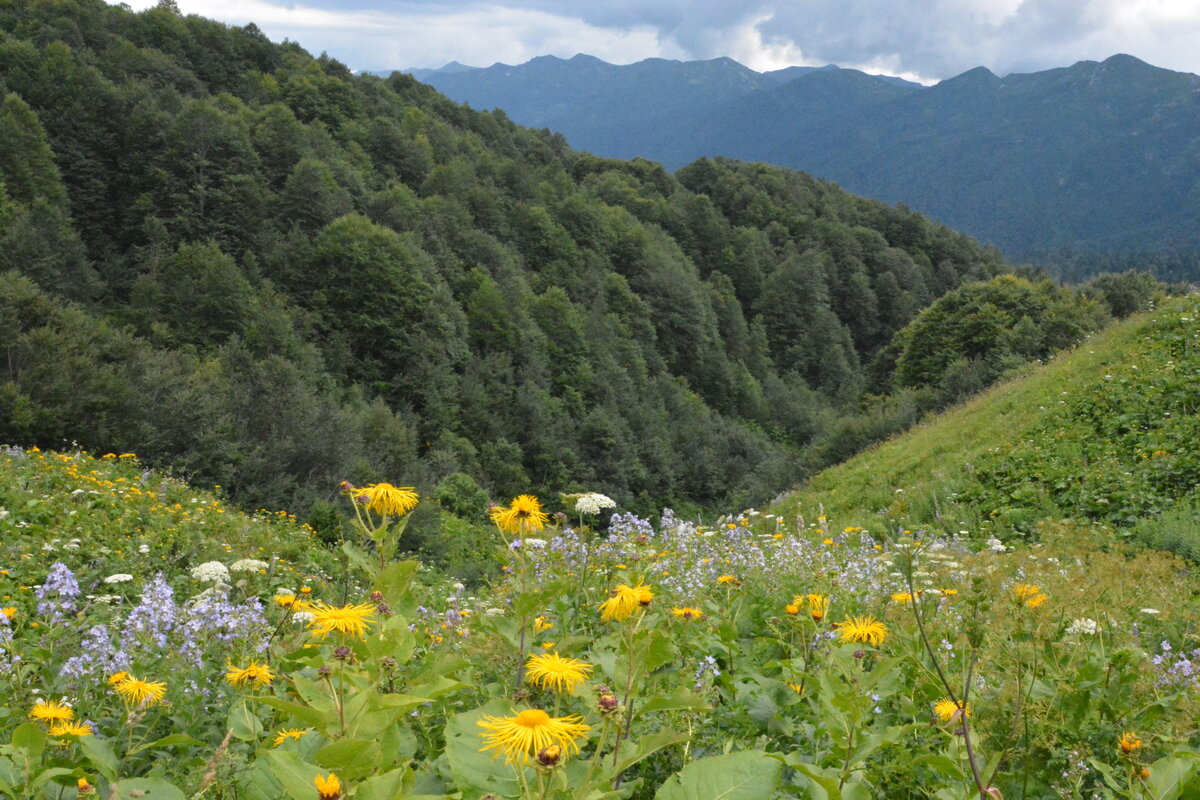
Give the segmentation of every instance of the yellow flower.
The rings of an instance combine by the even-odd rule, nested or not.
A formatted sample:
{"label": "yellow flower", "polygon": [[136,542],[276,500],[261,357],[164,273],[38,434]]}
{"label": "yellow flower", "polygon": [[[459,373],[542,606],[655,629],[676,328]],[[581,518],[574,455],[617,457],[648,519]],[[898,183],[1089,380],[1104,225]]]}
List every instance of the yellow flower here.
{"label": "yellow flower", "polygon": [[543,616],[539,616],[535,618],[535,632],[543,632],[554,628],[554,624],[551,622],[549,617]]}
{"label": "yellow flower", "polygon": [[826,538],[822,541],[824,545],[831,546],[835,545],[834,539],[830,538]]}
{"label": "yellow flower", "polygon": [[340,782],[335,773],[331,773],[326,777],[318,774],[314,779],[314,784],[317,789],[319,800],[338,800],[342,797]]}
{"label": "yellow flower", "polygon": [[885,624],[870,616],[854,617],[839,623],[840,637],[843,642],[868,643],[877,647],[885,640],[888,630]]}
{"label": "yellow flower", "polygon": [[87,795],[95,793],[96,789],[86,778],[77,778],[77,794],[82,795]]}
{"label": "yellow flower", "polygon": [[7,619],[11,620],[17,614],[18,610],[16,607],[3,607],[0,611]]}
{"label": "yellow flower", "polygon": [[704,617],[703,612],[699,609],[688,607],[682,608],[672,608],[671,611],[675,617],[687,620],[697,620]]}
{"label": "yellow flower", "polygon": [[502,530],[511,534],[518,535],[526,534],[542,530],[549,519],[548,515],[541,510],[541,504],[535,496],[529,495],[521,495],[513,499],[509,507],[501,506],[495,506],[489,510],[489,515],[492,521]]}
{"label": "yellow flower", "polygon": [[73,709],[64,703],[57,701],[38,700],[32,708],[29,714],[30,718],[52,724],[71,721],[74,717]]}
{"label": "yellow flower", "polygon": [[298,600],[294,594],[274,595],[274,602],[281,607],[287,609],[293,609],[297,607]]}
{"label": "yellow flower", "polygon": [[786,685],[798,694],[803,695],[805,694],[805,687],[801,684],[792,682],[788,682]]}
{"label": "yellow flower", "polygon": [[418,503],[419,497],[412,487],[397,487],[387,483],[380,483],[354,490],[355,496],[361,502],[365,502],[367,509],[383,516],[402,516],[412,510]]}
{"label": "yellow flower", "polygon": [[958,589],[942,589],[940,593],[944,596],[954,596],[958,594]]}
{"label": "yellow flower", "polygon": [[897,604],[904,605],[911,605],[913,600],[913,596],[911,593],[904,592],[900,593],[893,593],[891,596],[892,601]]}
{"label": "yellow flower", "polygon": [[1128,754],[1138,749],[1142,746],[1142,741],[1135,733],[1127,731],[1123,733],[1119,741],[1119,746],[1123,753]]}
{"label": "yellow flower", "polygon": [[323,639],[333,632],[337,632],[361,637],[365,636],[368,626],[373,620],[374,606],[368,603],[342,606],[331,606],[320,601],[309,606],[308,610],[313,616],[309,623],[310,629],[315,636]]}
{"label": "yellow flower", "polygon": [[118,685],[128,677],[128,672],[120,671],[109,676],[108,683],[113,686]]}
{"label": "yellow flower", "polygon": [[526,665],[528,681],[544,688],[559,691],[573,692],[576,686],[588,679],[588,674],[594,666],[575,659],[562,657],[552,652],[538,655],[532,655]]}
{"label": "yellow flower", "polygon": [[787,614],[794,615],[798,615],[801,606],[797,603],[793,602],[785,606],[785,610]]}
{"label": "yellow flower", "polygon": [[948,699],[941,699],[934,706],[934,711],[937,716],[943,723],[947,723],[958,718],[961,715],[969,718],[971,714],[971,707],[969,703],[964,707],[952,700]]}
{"label": "yellow flower", "polygon": [[92,729],[86,723],[68,721],[55,724],[50,727],[49,732],[50,736],[61,737],[69,736],[82,737],[94,735]]}
{"label": "yellow flower", "polygon": [[298,740],[308,731],[304,729],[280,729],[276,734],[274,741],[274,746],[278,747],[289,739]]}
{"label": "yellow flower", "polygon": [[1036,608],[1043,604],[1049,597],[1042,593],[1038,586],[1030,584],[1021,583],[1014,586],[1013,591],[1014,597],[1019,601],[1023,601],[1026,606],[1030,608]]}
{"label": "yellow flower", "polygon": [[729,584],[740,585],[740,581],[738,581],[736,577],[732,575],[722,575],[717,578],[717,584]]}
{"label": "yellow flower", "polygon": [[578,715],[558,718],[550,717],[544,710],[528,709],[509,717],[484,716],[477,724],[487,732],[483,734],[484,747],[479,749],[494,751],[492,757],[496,758],[503,754],[507,763],[524,763],[544,748],[557,746],[568,752],[579,753],[579,748],[576,740],[584,736],[590,728]]}
{"label": "yellow flower", "polygon": [[270,685],[273,680],[274,675],[267,665],[252,660],[249,665],[243,668],[239,668],[229,665],[226,677],[227,682],[234,686],[243,686],[251,684],[257,687]]}
{"label": "yellow flower", "polygon": [[820,622],[827,614],[830,604],[830,597],[816,593],[805,596],[809,607],[809,613],[814,622]]}
{"label": "yellow flower", "polygon": [[116,684],[115,689],[129,704],[136,706],[150,705],[159,701],[165,696],[166,686],[165,682],[150,682],[139,679],[131,675],[126,675],[120,682]]}
{"label": "yellow flower", "polygon": [[612,591],[612,597],[600,604],[599,608],[603,620],[607,621],[611,620],[624,621],[640,606],[647,606],[653,598],[653,594],[650,589],[639,582],[637,586],[631,587],[623,583]]}

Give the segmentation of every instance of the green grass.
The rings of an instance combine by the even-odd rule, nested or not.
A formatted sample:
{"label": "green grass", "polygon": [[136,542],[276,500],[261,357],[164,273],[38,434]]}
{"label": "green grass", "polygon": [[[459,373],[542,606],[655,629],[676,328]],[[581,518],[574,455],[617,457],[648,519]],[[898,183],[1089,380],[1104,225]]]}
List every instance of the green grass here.
{"label": "green grass", "polygon": [[776,503],[771,510],[789,516],[815,517],[822,512],[834,521],[868,524],[878,532],[897,526],[970,531],[973,535],[1007,538],[1031,533],[1041,518],[1069,518],[1101,522],[1122,533],[1190,555],[1199,552],[1200,536],[1184,533],[1165,539],[1140,535],[1157,516],[1167,514],[1181,531],[1193,522],[1200,453],[1195,410],[1200,394],[1200,300],[1182,297],[1106,330],[1044,364],[1034,365],[965,403],[818,475]]}

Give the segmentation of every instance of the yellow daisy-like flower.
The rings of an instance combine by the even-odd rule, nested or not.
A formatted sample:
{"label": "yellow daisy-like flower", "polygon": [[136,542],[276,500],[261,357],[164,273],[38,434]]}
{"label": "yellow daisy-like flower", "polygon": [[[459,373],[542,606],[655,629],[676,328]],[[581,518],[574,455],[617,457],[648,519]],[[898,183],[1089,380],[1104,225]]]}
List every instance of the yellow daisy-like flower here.
{"label": "yellow daisy-like flower", "polygon": [[58,701],[52,701],[38,700],[29,712],[30,719],[46,722],[51,724],[70,721],[74,719],[74,710],[68,705]]}
{"label": "yellow daisy-like flower", "polygon": [[412,487],[397,487],[388,483],[378,483],[359,489],[354,490],[359,502],[364,502],[368,509],[382,516],[403,516],[413,509],[419,502],[419,496]]}
{"label": "yellow daisy-like flower", "polygon": [[893,593],[891,596],[891,600],[895,603],[901,605],[911,605],[913,601],[913,597],[912,593],[903,592],[899,593]]}
{"label": "yellow daisy-like flower", "polygon": [[108,683],[112,686],[118,685],[128,677],[128,673],[124,671],[120,671],[109,676]]}
{"label": "yellow daisy-like flower", "polygon": [[870,644],[877,647],[885,640],[888,633],[886,625],[870,616],[854,617],[843,621],[839,625],[840,638],[843,642],[860,643]]}
{"label": "yellow daisy-like flower", "polygon": [[809,609],[809,613],[814,622],[818,622],[822,621],[828,612],[830,604],[830,597],[819,594],[808,594],[806,598]]}
{"label": "yellow daisy-like flower", "polygon": [[557,746],[567,753],[579,753],[579,747],[576,740],[584,736],[590,728],[578,715],[556,718],[539,709],[528,709],[509,717],[484,716],[477,724],[487,732],[482,735],[484,745],[480,751],[492,750],[494,759],[504,754],[506,763],[525,763],[545,747]]}
{"label": "yellow daisy-like flower", "polygon": [[739,583],[736,577],[732,575],[722,575],[717,578],[717,584],[728,584],[732,583],[736,585]]}
{"label": "yellow daisy-like flower", "polygon": [[543,632],[554,628],[553,622],[551,622],[549,617],[543,616],[537,616],[534,621],[536,632]]}
{"label": "yellow daisy-like flower", "polygon": [[805,687],[801,684],[793,682],[788,682],[786,685],[798,694],[803,696],[805,693]]}
{"label": "yellow daisy-like flower", "polygon": [[338,800],[342,797],[340,781],[335,773],[331,773],[327,776],[317,775],[314,779],[314,784],[318,792],[318,796],[319,800]]}
{"label": "yellow daisy-like flower", "polygon": [[696,620],[704,618],[704,613],[699,609],[687,607],[681,608],[672,608],[671,611],[676,618],[687,620]]}
{"label": "yellow daisy-like flower", "polygon": [[227,682],[234,686],[242,686],[251,685],[258,687],[270,685],[274,677],[273,673],[266,664],[261,664],[256,661],[252,660],[249,665],[243,668],[239,668],[229,665],[226,677]]}
{"label": "yellow daisy-like flower", "polygon": [[138,707],[159,702],[165,696],[166,686],[165,682],[151,682],[139,679],[131,675],[126,675],[124,679],[115,685],[115,690],[127,703]]}
{"label": "yellow daisy-like flower", "polygon": [[520,495],[512,500],[510,506],[495,506],[489,510],[490,519],[502,530],[513,535],[521,535],[541,531],[549,519],[548,515],[542,511],[540,502],[534,495]]}
{"label": "yellow daisy-like flower", "polygon": [[10,620],[14,618],[18,611],[17,607],[3,607],[0,611],[6,618]]}
{"label": "yellow daisy-like flower", "polygon": [[527,680],[545,689],[552,689],[559,692],[573,692],[577,686],[587,680],[593,665],[574,659],[560,656],[556,653],[550,652],[531,656],[526,664]]}
{"label": "yellow daisy-like flower", "polygon": [[1013,587],[1013,595],[1019,601],[1023,601],[1026,606],[1030,608],[1036,608],[1043,604],[1049,597],[1042,593],[1041,589],[1036,585],[1021,583]]}
{"label": "yellow daisy-like flower", "polygon": [[49,728],[49,735],[57,737],[64,737],[69,736],[82,737],[94,735],[90,726],[81,722],[68,721],[55,724]]}
{"label": "yellow daisy-like flower", "polygon": [[285,609],[289,609],[298,610],[298,603],[300,602],[294,594],[286,594],[282,595],[274,595],[274,602],[281,607]]}
{"label": "yellow daisy-like flower", "polygon": [[308,731],[305,729],[281,729],[275,733],[274,746],[279,747],[286,741],[290,739],[295,740],[299,740]]}
{"label": "yellow daisy-like flower", "polygon": [[785,605],[785,611],[789,614],[794,616],[799,614],[800,609],[801,605],[795,602]]}
{"label": "yellow daisy-like flower", "polygon": [[1142,741],[1134,732],[1123,732],[1119,742],[1119,747],[1123,753],[1128,754],[1142,747]]}
{"label": "yellow daisy-like flower", "polygon": [[648,587],[639,582],[636,586],[632,587],[626,584],[620,584],[616,589],[612,590],[612,596],[600,604],[599,609],[603,620],[625,621],[638,607],[648,606],[654,595]]}
{"label": "yellow daisy-like flower", "polygon": [[361,637],[365,636],[369,624],[373,622],[374,605],[367,603],[342,606],[330,606],[321,601],[311,605],[307,609],[313,616],[309,623],[310,629],[315,636],[324,639],[331,633],[336,632]]}
{"label": "yellow daisy-like flower", "polygon": [[937,716],[943,723],[947,723],[958,718],[960,716],[970,717],[971,713],[971,707],[969,702],[965,707],[954,701],[947,698],[938,701],[934,706],[934,711]]}

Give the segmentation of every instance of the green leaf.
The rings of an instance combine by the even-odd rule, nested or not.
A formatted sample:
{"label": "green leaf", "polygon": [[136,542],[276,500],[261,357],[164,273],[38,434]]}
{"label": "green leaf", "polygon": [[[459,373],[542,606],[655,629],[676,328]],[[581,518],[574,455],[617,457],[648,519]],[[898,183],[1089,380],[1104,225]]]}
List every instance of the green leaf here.
{"label": "green leaf", "polygon": [[323,774],[319,768],[302,760],[298,752],[273,749],[264,752],[261,757],[266,759],[274,776],[281,784],[292,800],[312,800],[316,794],[314,779],[318,774]]}
{"label": "green leaf", "polygon": [[100,774],[110,781],[116,781],[119,762],[111,746],[107,740],[95,736],[79,737],[78,743],[81,750],[87,759]]}
{"label": "green leaf", "polygon": [[644,641],[638,642],[641,652],[641,665],[647,674],[652,672],[660,667],[672,662],[675,658],[676,652],[673,637],[661,630],[651,630]]}
{"label": "green leaf", "polygon": [[341,739],[325,746],[315,754],[314,759],[319,765],[336,773],[339,777],[349,780],[358,780],[371,774],[378,769],[382,756],[378,742],[364,739]]}
{"label": "green leaf", "polygon": [[303,722],[307,725],[319,728],[323,728],[335,719],[332,713],[319,710],[306,705],[283,700],[272,696],[252,697],[250,699],[281,711]]}
{"label": "green leaf", "polygon": [[[1162,758],[1150,765],[1150,777],[1144,782],[1149,796],[1159,800],[1174,800],[1185,797],[1192,798],[1198,796],[1193,792],[1200,787],[1197,771],[1200,766],[1200,754],[1185,751]],[[1185,796],[1184,789],[1190,790]]]}
{"label": "green leaf", "polygon": [[419,562],[412,560],[408,561],[392,563],[378,573],[373,583],[373,588],[382,593],[386,602],[394,608],[398,608],[404,597],[419,566]]}
{"label": "green leaf", "polygon": [[483,731],[476,723],[486,714],[506,717],[512,712],[510,707],[498,701],[493,701],[482,708],[458,714],[451,718],[445,727],[446,753],[451,775],[464,797],[482,796],[490,793],[502,797],[516,797],[521,795],[522,789],[513,766],[506,764],[503,759],[492,759],[490,753],[481,752]]}
{"label": "green leaf", "polygon": [[204,743],[186,734],[176,733],[151,742],[139,745],[129,750],[127,755],[132,755],[147,750],[165,747],[182,745],[193,746],[199,746]]}
{"label": "green leaf", "polygon": [[410,770],[405,766],[365,780],[358,784],[354,796],[355,800],[397,800],[402,797],[403,784]]}
{"label": "green leaf", "polygon": [[135,778],[114,783],[112,788],[116,790],[116,800],[186,800],[185,794],[176,787],[167,781],[157,778]]}
{"label": "green leaf", "polygon": [[810,782],[807,787],[812,800],[843,800],[838,778],[823,773],[819,767],[798,761],[789,756],[786,763]]}
{"label": "green leaf", "polygon": [[341,549],[353,564],[361,569],[369,575],[374,575],[375,571],[377,567],[375,563],[370,557],[367,552],[349,542],[343,542]]}
{"label": "green leaf", "polygon": [[689,738],[687,734],[668,730],[661,730],[652,734],[640,737],[636,742],[623,742],[617,765],[613,773],[614,777],[620,774],[655,752],[669,746],[685,743]]}
{"label": "green leaf", "polygon": [[780,786],[783,765],[781,761],[757,750],[748,750],[735,753],[704,758],[690,764],[667,780],[655,795],[655,800],[763,800],[771,797]]}
{"label": "green leaf", "polygon": [[255,741],[262,735],[263,726],[257,715],[251,709],[248,701],[244,699],[232,705],[227,716],[227,729],[232,731],[232,735],[237,739],[244,741]]}
{"label": "green leaf", "polygon": [[76,770],[60,767],[53,767],[42,771],[35,776],[31,782],[31,787],[36,788],[57,777],[68,776],[75,776]]}
{"label": "green leaf", "polygon": [[702,697],[686,687],[680,687],[670,694],[666,696],[652,698],[642,705],[639,714],[646,714],[661,711],[688,711],[703,712],[710,711],[711,707]]}
{"label": "green leaf", "polygon": [[36,761],[41,755],[47,744],[47,737],[39,727],[31,723],[24,723],[16,728],[13,732],[10,740],[12,746],[25,752],[26,758],[30,761]]}

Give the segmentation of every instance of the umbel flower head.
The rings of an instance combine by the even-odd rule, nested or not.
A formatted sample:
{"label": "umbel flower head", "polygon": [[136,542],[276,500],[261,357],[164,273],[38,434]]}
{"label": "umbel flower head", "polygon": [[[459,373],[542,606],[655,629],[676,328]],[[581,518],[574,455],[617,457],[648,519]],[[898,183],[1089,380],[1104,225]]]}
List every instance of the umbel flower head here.
{"label": "umbel flower head", "polygon": [[54,701],[38,700],[32,708],[29,714],[30,718],[36,720],[52,724],[74,720],[74,710],[64,702]]}
{"label": "umbel flower head", "polygon": [[941,722],[946,723],[956,720],[960,717],[971,717],[971,707],[969,702],[965,707],[950,699],[946,698],[937,702],[934,706],[934,712]]}
{"label": "umbel flower head", "polygon": [[864,643],[878,647],[886,638],[888,630],[885,624],[871,616],[852,617],[839,623],[839,634],[842,641],[850,643]]}
{"label": "umbel flower head", "polygon": [[318,796],[319,800],[338,800],[342,797],[340,781],[335,773],[331,773],[327,776],[322,776],[318,774],[314,779],[314,784],[318,792]]}
{"label": "umbel flower head", "polygon": [[412,487],[397,487],[388,483],[378,483],[362,488],[353,490],[354,495],[358,502],[365,504],[368,510],[383,516],[403,516],[413,509],[419,502],[419,496]]}
{"label": "umbel flower head", "polygon": [[563,657],[553,652],[530,656],[526,666],[527,681],[546,689],[551,689],[558,692],[573,692],[578,685],[586,681],[594,666],[575,659]]}
{"label": "umbel flower head", "polygon": [[528,709],[509,717],[486,716],[476,724],[486,731],[482,737],[485,744],[481,751],[492,750],[494,759],[504,754],[506,762],[523,764],[545,748],[558,745],[564,753],[579,753],[579,748],[576,740],[584,736],[590,728],[578,715],[558,718],[551,717],[544,711],[537,709]]}
{"label": "umbel flower head", "polygon": [[257,687],[270,685],[275,676],[266,664],[261,664],[253,660],[245,668],[239,668],[229,664],[226,679],[231,685],[240,687],[250,685]]}
{"label": "umbel flower head", "polygon": [[632,587],[626,584],[622,584],[612,591],[611,597],[600,604],[599,609],[603,620],[625,621],[637,608],[648,606],[654,597],[651,589],[640,582]]}
{"label": "umbel flower head", "polygon": [[547,514],[542,511],[540,502],[534,495],[521,495],[514,498],[509,506],[495,506],[488,511],[491,519],[501,530],[514,535],[525,535],[543,530],[549,518]]}
{"label": "umbel flower head", "polygon": [[373,614],[376,609],[374,605],[367,603],[342,606],[331,606],[321,602],[310,604],[306,610],[313,615],[308,623],[313,634],[322,639],[334,632],[360,637],[364,636],[369,625],[373,620]]}
{"label": "umbel flower head", "polygon": [[147,706],[162,700],[165,695],[166,687],[165,682],[152,682],[139,679],[127,673],[124,678],[114,686],[115,690],[128,704],[136,707]]}

